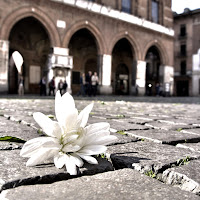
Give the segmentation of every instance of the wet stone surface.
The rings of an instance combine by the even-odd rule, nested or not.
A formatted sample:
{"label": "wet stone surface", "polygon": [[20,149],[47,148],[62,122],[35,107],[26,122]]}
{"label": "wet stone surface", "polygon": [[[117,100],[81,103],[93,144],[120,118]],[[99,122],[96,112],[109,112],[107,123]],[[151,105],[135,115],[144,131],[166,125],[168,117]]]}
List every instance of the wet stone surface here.
{"label": "wet stone surface", "polygon": [[76,106],[79,111],[93,101],[94,107],[89,117],[88,124],[100,122],[110,122],[111,134],[118,136],[118,141],[109,145],[106,155],[107,159],[98,157],[99,165],[92,165],[85,162],[84,166],[80,168],[77,176],[70,176],[65,169],[58,169],[53,165],[52,161],[47,161],[46,164],[33,167],[26,167],[27,159],[20,157],[20,150],[24,142],[33,138],[42,136],[39,125],[37,125],[32,116],[34,112],[41,112],[47,115],[56,116],[54,111],[55,105],[54,98],[25,97],[20,99],[16,96],[8,96],[10,97],[0,98],[0,139],[5,138],[7,136],[15,137],[24,140],[20,142],[15,140],[0,141],[0,199],[8,200],[17,199],[42,199],[90,199],[146,199],[151,200],[158,199],[200,199],[200,179],[199,175],[200,157],[200,103],[199,98],[168,98],[120,96],[100,96],[93,98],[89,98],[75,97]]}

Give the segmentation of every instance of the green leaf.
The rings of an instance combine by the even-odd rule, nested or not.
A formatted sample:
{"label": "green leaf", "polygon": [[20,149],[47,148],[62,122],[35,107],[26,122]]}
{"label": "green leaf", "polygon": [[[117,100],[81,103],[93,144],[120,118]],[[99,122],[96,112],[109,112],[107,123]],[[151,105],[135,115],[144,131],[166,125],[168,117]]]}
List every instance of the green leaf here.
{"label": "green leaf", "polygon": [[128,134],[123,131],[118,131],[116,132],[122,135],[126,135]]}
{"label": "green leaf", "polygon": [[8,136],[3,136],[5,137],[0,137],[0,141],[5,141],[12,142],[23,143],[27,142],[24,140],[16,137]]}
{"label": "green leaf", "polygon": [[57,118],[53,115],[47,115],[47,117],[49,117],[51,119],[55,119]]}

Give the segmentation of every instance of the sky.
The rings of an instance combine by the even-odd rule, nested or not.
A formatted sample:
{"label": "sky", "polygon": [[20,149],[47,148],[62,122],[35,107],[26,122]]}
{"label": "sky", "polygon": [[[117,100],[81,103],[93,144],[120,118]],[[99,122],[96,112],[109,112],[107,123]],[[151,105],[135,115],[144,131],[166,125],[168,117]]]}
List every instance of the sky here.
{"label": "sky", "polygon": [[188,9],[192,10],[200,8],[200,0],[172,0],[172,11],[177,12],[179,14],[183,12],[184,10],[184,8],[190,8]]}

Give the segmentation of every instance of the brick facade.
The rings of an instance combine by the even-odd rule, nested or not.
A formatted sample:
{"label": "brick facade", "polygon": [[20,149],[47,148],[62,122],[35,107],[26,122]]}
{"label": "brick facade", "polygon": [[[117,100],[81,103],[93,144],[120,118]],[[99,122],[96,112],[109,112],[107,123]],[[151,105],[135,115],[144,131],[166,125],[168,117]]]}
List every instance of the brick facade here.
{"label": "brick facade", "polygon": [[[1,42],[0,53],[0,77],[1,75],[0,92],[16,93],[18,77],[15,67],[11,66],[11,56],[13,51],[19,51],[22,55],[24,59],[23,70],[23,75],[25,78],[25,93],[39,93],[37,80],[45,76],[48,82],[55,75],[57,83],[60,79],[67,79],[68,85],[68,90],[74,94],[78,93],[79,87],[78,78],[82,72],[87,73],[88,70],[97,71],[100,79],[99,92],[103,94],[117,94],[117,89],[121,83],[127,86],[125,91],[120,90],[121,94],[135,94],[136,87],[139,87],[139,94],[144,95],[147,91],[147,68],[149,67],[149,76],[148,81],[154,86],[151,94],[155,95],[155,86],[156,82],[164,83],[170,83],[170,93],[173,94],[173,40],[174,36],[173,27],[173,19],[170,0],[132,0],[131,3],[130,13],[124,12],[122,6],[122,0],[111,0],[109,1],[97,0],[93,2],[81,0],[74,1],[50,0],[4,0],[0,2],[0,38]],[[67,67],[57,66],[53,68],[49,65],[54,47],[57,47],[68,50],[68,55],[61,55],[66,57],[73,56],[73,69]],[[157,13],[158,21],[153,23],[152,6],[157,6]],[[149,54],[155,54],[153,60]]]}
{"label": "brick facade", "polygon": [[180,96],[196,96],[200,95],[200,34],[199,36],[200,28],[200,9],[192,11],[188,10],[190,9],[185,9],[184,13],[178,14],[174,13],[174,27],[175,35],[174,52],[175,84],[175,95]]}

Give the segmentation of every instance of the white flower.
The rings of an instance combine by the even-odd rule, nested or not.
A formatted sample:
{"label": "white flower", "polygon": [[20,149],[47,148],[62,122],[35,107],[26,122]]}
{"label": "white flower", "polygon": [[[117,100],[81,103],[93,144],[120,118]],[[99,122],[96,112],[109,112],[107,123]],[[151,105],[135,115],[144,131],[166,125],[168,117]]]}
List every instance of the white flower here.
{"label": "white flower", "polygon": [[49,137],[40,137],[32,139],[26,142],[21,150],[20,155],[24,157],[28,157],[29,159],[26,164],[26,166],[32,166],[43,163],[49,159],[53,159],[54,163],[57,168],[61,168],[65,165],[68,173],[72,175],[76,175],[77,173],[76,166],[81,167],[84,163],[82,159],[86,160],[89,163],[94,164],[98,163],[96,159],[91,155],[97,155],[105,152],[107,148],[105,145],[114,142],[117,138],[109,133],[110,125],[107,123],[97,123],[90,125],[86,126],[90,113],[93,107],[93,103],[87,106],[78,114],[78,111],[75,107],[75,103],[73,97],[69,93],[65,93],[61,98],[60,91],[57,91],[55,99],[55,112],[57,121],[53,121],[42,113],[38,112],[34,113],[33,116],[35,120],[47,135]]}

